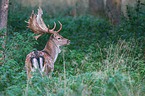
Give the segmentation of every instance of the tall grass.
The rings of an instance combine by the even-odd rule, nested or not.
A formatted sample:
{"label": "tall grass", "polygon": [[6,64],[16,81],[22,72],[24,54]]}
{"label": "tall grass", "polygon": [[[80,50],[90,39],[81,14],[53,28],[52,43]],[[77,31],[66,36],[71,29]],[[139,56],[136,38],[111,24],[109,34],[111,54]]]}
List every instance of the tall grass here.
{"label": "tall grass", "polygon": [[[63,64],[61,64],[62,68],[62,73],[53,72],[53,77],[50,78],[46,75],[43,79],[38,72],[33,74],[32,85],[30,85],[26,87],[26,80],[22,87],[22,82],[16,85],[9,87],[5,90],[5,95],[36,95],[57,96],[55,95],[62,96],[66,95],[71,96],[79,96],[102,95],[107,96],[111,94],[113,96],[142,96],[144,95],[144,91],[145,85],[143,84],[144,80],[143,74],[140,74],[145,70],[144,65],[144,61],[140,60],[136,60],[137,58],[132,55],[136,52],[132,50],[137,50],[137,47],[133,47],[137,42],[135,41],[131,43],[124,40],[120,40],[117,44],[105,45],[103,50],[105,50],[106,54],[106,59],[102,59],[101,61],[95,60],[94,56],[96,56],[96,54],[103,54],[101,50],[102,50],[102,48],[98,48],[99,51],[95,53],[85,53],[90,55],[84,57],[81,62],[82,62],[81,68],[83,69],[77,70],[77,71],[76,75],[72,75],[68,72],[72,70],[65,69],[65,65],[68,61],[65,58],[66,54],[62,54],[63,60]],[[80,70],[83,70],[84,67],[82,66],[87,66],[86,72],[81,72]],[[75,59],[70,61],[73,63],[77,61]],[[95,70],[91,70],[92,66],[96,69]],[[95,67],[95,64],[99,66]],[[96,68],[100,66],[100,69]],[[141,56],[136,56],[139,57]]]}
{"label": "tall grass", "polygon": [[[136,52],[132,50],[138,50],[136,49],[138,48],[133,45],[137,43],[136,41],[129,43],[131,42],[127,42],[124,40],[119,40],[117,44],[116,45],[112,44],[107,46],[103,49],[106,51],[106,59],[102,59],[99,63],[99,61],[94,59],[93,57],[97,54],[102,54],[102,52],[101,51],[96,53],[85,53],[90,55],[84,57],[82,61],[83,62],[85,62],[85,65],[88,70],[89,71],[81,73],[78,69],[77,72],[79,72],[75,75],[70,75],[69,72],[65,72],[65,67],[63,67],[63,69],[64,73],[59,73],[56,78],[54,73],[54,77],[50,78],[47,77],[41,78],[39,76],[35,75],[36,77],[33,78],[32,82],[36,82],[33,84],[33,90],[36,90],[34,94],[40,95],[38,94],[51,95],[56,95],[61,96],[59,95],[65,96],[63,95],[73,96],[77,96],[102,95],[108,96],[110,94],[113,96],[141,96],[144,94],[144,90],[145,86],[142,82],[144,82],[144,77],[141,76],[141,73],[145,70],[144,65],[144,61],[140,60],[136,60],[135,56],[132,55]],[[98,64],[101,65],[99,70],[96,65],[95,69],[95,71],[91,70],[91,66],[95,67],[94,66],[94,64]],[[25,94],[29,94],[29,92],[25,90]],[[76,60],[72,60],[73,63]],[[64,61],[62,62],[67,62],[63,59]],[[139,73],[138,69],[139,70],[141,71]],[[139,57],[141,56],[136,56]]]}
{"label": "tall grass", "polygon": [[[55,64],[54,72],[52,72],[52,77],[46,76],[42,77],[39,72],[32,73],[33,77],[31,80],[32,84],[28,85],[24,62],[26,55],[30,52],[34,50],[42,50],[45,44],[44,43],[49,39],[49,35],[45,34],[36,41],[32,38],[34,35],[30,30],[25,27],[26,25],[23,21],[27,20],[31,13],[32,12],[28,10],[26,13],[27,8],[23,8],[19,9],[20,6],[15,7],[15,11],[12,6],[9,12],[10,16],[9,15],[8,29],[9,27],[6,49],[5,49],[7,56],[6,60],[4,64],[0,66],[0,94],[3,96],[31,96],[29,95],[38,96],[42,95],[47,96],[65,96],[63,95],[72,96],[123,96],[144,96],[145,82],[144,80],[145,76],[145,69],[144,56],[143,52],[145,48],[144,37],[145,39],[144,20],[144,10],[140,9],[141,10],[128,9],[128,18],[124,17],[122,23],[114,28],[112,28],[109,22],[99,18],[96,19],[95,17],[88,15],[83,15],[76,17],[63,17],[51,18],[43,19],[46,23],[51,25],[55,21],[59,20],[63,23],[63,28],[60,33],[63,36],[71,40],[71,44],[68,46],[61,47],[62,53],[60,53],[57,60]],[[47,13],[44,17],[47,17]],[[58,26],[56,29],[60,27]],[[14,12],[16,13],[13,15]],[[135,14],[138,13],[138,15]]]}

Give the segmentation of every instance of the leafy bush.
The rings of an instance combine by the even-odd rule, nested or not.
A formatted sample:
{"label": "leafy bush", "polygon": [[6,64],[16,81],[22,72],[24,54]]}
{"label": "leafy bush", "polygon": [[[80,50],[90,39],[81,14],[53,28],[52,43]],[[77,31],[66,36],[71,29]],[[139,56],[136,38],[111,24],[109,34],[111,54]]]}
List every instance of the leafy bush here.
{"label": "leafy bush", "polygon": [[[20,80],[21,81],[23,81],[19,83],[25,82],[26,82],[26,74],[23,73],[26,73],[22,70],[24,70],[24,66],[25,58],[28,53],[29,52],[35,50],[37,50],[32,46],[37,42],[33,40],[32,39],[33,34],[29,33],[25,33],[21,34],[17,32],[15,32],[14,31],[13,36],[9,36],[7,40],[8,41],[6,46],[4,50],[5,50],[6,56],[8,58],[6,58],[4,63],[0,66],[1,72],[0,71],[1,76],[0,81],[0,86],[1,86],[0,90],[4,90],[5,88],[10,86],[13,85],[18,84]],[[33,43],[30,43],[31,42]]]}
{"label": "leafy bush", "polygon": [[[35,36],[25,26],[24,20],[27,20],[31,13],[25,11],[27,13],[23,15],[19,14],[28,8],[19,10],[23,11],[18,11],[19,6],[14,10],[8,13],[12,14],[14,11],[16,15],[9,16],[8,35],[6,49],[5,48],[7,57],[5,63],[0,66],[0,76],[1,74],[0,83],[0,89],[1,95],[9,96],[16,95],[32,95],[36,96],[45,95],[62,96],[67,95],[71,96],[78,95],[78,96],[91,95],[95,96],[102,95],[106,96],[110,95],[114,96],[123,95],[121,96],[130,95],[136,96],[137,95],[141,96],[145,94],[144,89],[145,89],[144,78],[145,71],[144,60],[144,56],[143,52],[145,48],[144,42],[145,34],[144,26],[145,24],[144,19],[145,15],[143,10],[138,6],[139,10],[128,9],[128,18],[124,17],[122,23],[112,28],[109,22],[89,15],[82,15],[78,17],[61,17],[44,19],[46,24],[53,25],[53,22],[59,20],[63,23],[63,28],[60,33],[63,36],[71,40],[71,44],[68,46],[61,47],[62,51],[59,55],[57,60],[55,63],[55,69],[52,73],[52,77],[46,76],[40,76],[39,72],[33,73],[33,78],[30,80],[33,84],[28,85],[24,65],[25,58],[28,53],[34,50],[42,50],[45,46],[44,42],[48,41],[50,34],[45,34],[36,41],[31,37]],[[58,22],[56,30],[59,29]],[[44,17],[48,15],[49,14],[45,14]],[[50,26],[51,28],[54,26]]]}

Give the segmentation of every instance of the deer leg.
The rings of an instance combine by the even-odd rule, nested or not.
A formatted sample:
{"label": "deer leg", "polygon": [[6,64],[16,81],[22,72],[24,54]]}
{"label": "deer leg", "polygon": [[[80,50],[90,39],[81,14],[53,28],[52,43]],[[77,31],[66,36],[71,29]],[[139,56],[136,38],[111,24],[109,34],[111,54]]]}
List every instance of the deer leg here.
{"label": "deer leg", "polygon": [[30,75],[31,71],[31,62],[29,56],[27,56],[26,59],[25,63],[25,67],[27,72],[27,78],[28,82],[27,83],[31,84],[31,80],[29,83],[29,79],[32,78],[31,73]]}

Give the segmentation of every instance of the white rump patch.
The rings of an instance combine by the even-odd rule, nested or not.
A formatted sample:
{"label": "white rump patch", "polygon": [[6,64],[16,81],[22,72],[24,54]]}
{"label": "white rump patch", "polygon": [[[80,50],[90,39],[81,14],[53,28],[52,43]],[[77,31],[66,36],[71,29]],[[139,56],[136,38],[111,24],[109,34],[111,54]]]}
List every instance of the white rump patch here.
{"label": "white rump patch", "polygon": [[[35,58],[34,57],[32,61],[34,68],[32,68],[33,73],[34,72],[36,68],[37,70],[38,68],[41,73],[44,72],[45,68],[45,64],[43,67],[43,58],[41,57],[39,57],[39,61],[38,63],[38,60]],[[39,64],[40,62],[40,68],[39,68]]]}
{"label": "white rump patch", "polygon": [[33,58],[32,63],[33,61],[33,66],[34,66],[36,70],[37,68],[38,70],[39,66],[38,62],[36,58]]}
{"label": "white rump patch", "polygon": [[40,64],[40,71],[43,72],[44,72],[45,68],[45,64],[43,67],[43,58],[41,57],[39,58]]}

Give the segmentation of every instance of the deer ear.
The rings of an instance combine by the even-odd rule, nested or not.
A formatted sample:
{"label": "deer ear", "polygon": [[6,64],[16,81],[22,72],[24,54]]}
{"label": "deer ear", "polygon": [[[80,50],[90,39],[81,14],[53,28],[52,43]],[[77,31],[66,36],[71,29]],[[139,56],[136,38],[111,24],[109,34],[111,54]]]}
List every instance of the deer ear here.
{"label": "deer ear", "polygon": [[55,34],[53,34],[52,37],[55,38]]}
{"label": "deer ear", "polygon": [[55,38],[55,34],[53,34],[50,36],[50,40],[51,39]]}

